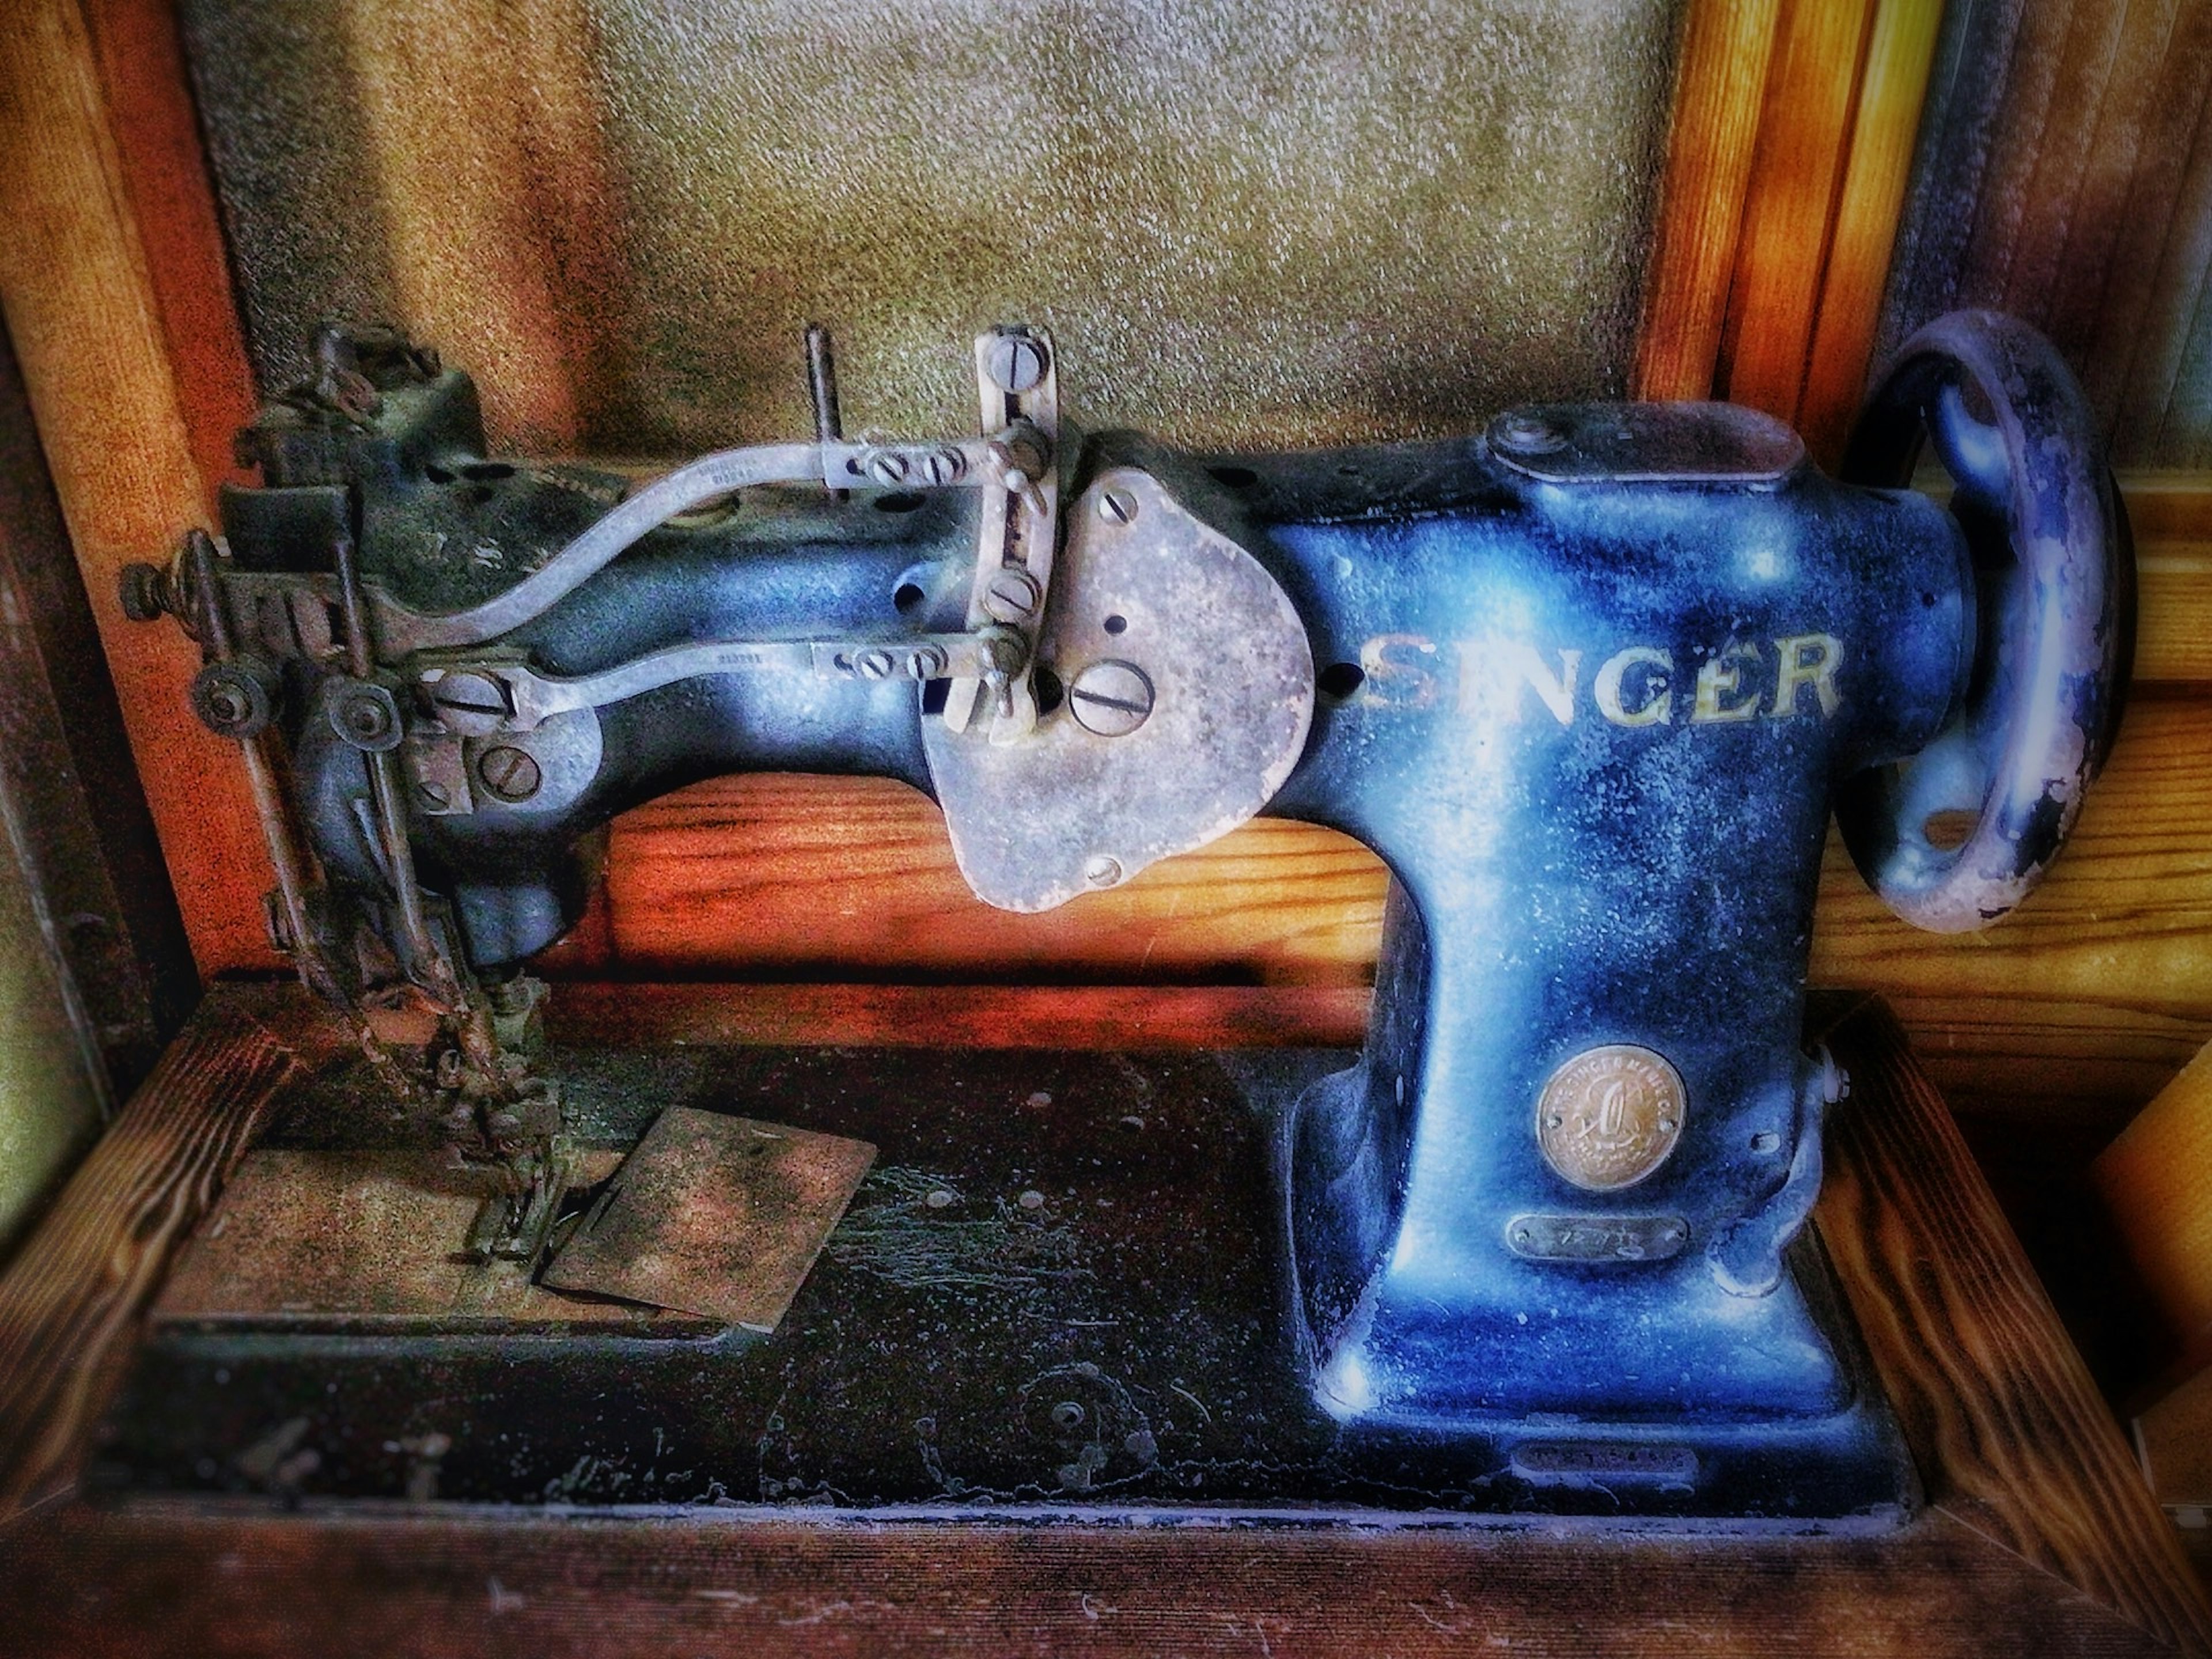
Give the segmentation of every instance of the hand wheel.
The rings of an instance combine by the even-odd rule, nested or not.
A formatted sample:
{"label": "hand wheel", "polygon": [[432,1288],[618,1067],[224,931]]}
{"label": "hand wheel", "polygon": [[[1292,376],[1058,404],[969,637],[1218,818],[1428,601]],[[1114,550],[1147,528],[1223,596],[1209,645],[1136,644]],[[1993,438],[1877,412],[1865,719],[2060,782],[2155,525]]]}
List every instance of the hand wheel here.
{"label": "hand wheel", "polygon": [[[2008,913],[2033,889],[2057,853],[2112,744],[2132,664],[2135,623],[2133,554],[2126,521],[2081,390],[2054,347],[2026,325],[1985,311],[1960,311],[1936,319],[1912,336],[1859,416],[1841,472],[1845,480],[1884,488],[1908,483],[1925,430],[1954,484],[1950,509],[1965,532],[1976,571],[1976,655],[1962,706],[1940,736],[1912,759],[1857,774],[1838,789],[1837,812],[1844,839],[1863,875],[1898,915],[1921,927],[1942,933],[1977,930]],[[1929,831],[1948,814],[1972,817],[1963,842]]]}

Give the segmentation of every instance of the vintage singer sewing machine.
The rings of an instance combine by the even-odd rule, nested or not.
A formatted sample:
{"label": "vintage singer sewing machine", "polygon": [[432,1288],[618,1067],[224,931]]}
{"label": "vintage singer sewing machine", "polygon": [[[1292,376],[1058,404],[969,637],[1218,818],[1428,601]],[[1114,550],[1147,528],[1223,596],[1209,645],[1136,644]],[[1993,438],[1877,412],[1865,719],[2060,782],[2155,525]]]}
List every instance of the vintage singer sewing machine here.
{"label": "vintage singer sewing machine", "polygon": [[[558,1089],[518,1041],[540,989],[521,969],[581,914],[607,819],[682,783],[747,769],[883,775],[933,795],[966,879],[991,904],[1030,912],[1080,900],[1266,812],[1335,826],[1376,851],[1395,878],[1368,1042],[1356,1066],[1318,1077],[1249,1073],[1276,1136],[1277,1201],[1234,1222],[1279,1242],[1280,1316],[1317,1432],[1376,1492],[1446,1471],[1462,1506],[1792,1517],[1892,1516],[1910,1504],[1911,1475],[1804,1228],[1820,1182],[1822,1121],[1847,1085],[1799,1036],[1816,877],[1832,806],[1865,875],[1907,921],[1942,930],[1981,927],[2016,905],[2057,853],[2111,744],[2132,649],[2131,565],[2124,525],[2078,391],[2052,350],[2023,326],[1980,313],[1946,317],[1916,337],[1864,415],[1840,483],[1820,475],[1782,423],[1728,404],[1554,404],[1513,409],[1468,439],[1280,455],[1188,455],[1134,434],[1080,435],[1060,417],[1059,362],[1042,332],[1001,328],[976,342],[981,436],[916,442],[842,437],[826,339],[811,339],[818,430],[811,440],[722,452],[639,485],[586,467],[488,459],[471,381],[389,331],[325,334],[315,380],[270,404],[240,441],[262,483],[225,491],[222,544],[195,536],[172,568],[126,573],[131,614],[180,619],[204,653],[193,706],[246,757],[277,876],[270,927],[308,983],[343,1010],[388,1089],[509,1180],[471,1237],[477,1253],[534,1261],[574,1171]],[[441,1033],[420,1056],[380,1042],[362,1009],[398,985],[428,1000]],[[1954,483],[1947,506],[1904,488],[1926,432]]]}

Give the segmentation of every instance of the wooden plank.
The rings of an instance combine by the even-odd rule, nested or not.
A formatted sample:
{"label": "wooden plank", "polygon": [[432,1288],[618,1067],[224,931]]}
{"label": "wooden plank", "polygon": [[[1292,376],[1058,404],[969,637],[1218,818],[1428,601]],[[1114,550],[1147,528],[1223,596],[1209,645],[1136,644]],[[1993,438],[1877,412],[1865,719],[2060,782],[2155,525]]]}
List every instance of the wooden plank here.
{"label": "wooden plank", "polygon": [[1094,980],[1258,979],[1263,982],[1357,983],[1368,976],[1379,928],[1384,883],[1379,862],[1348,838],[1287,822],[1259,820],[1208,848],[1147,870],[1122,888],[1039,915],[995,911],[973,897],[956,869],[940,812],[919,793],[891,781],[777,775],[715,781],[662,799],[616,821],[609,854],[609,908],[616,954],[625,973],[692,976],[733,970],[764,977],[933,975],[943,978],[1031,978],[1057,971]]}
{"label": "wooden plank", "polygon": [[[2047,292],[2038,298],[2049,333],[2073,355],[2101,421],[2109,422],[2143,308],[2188,146],[2188,125],[2195,119],[2198,80],[2188,76],[2195,46],[2190,36],[2212,23],[2212,9],[2191,0],[2137,0],[2122,9],[2104,95],[2081,156],[2081,172],[2067,217],[2064,239]],[[2212,66],[2198,58],[2197,77]]]}
{"label": "wooden plank", "polygon": [[[2112,93],[2129,4],[2103,0],[2075,0],[2063,6],[2031,7],[2021,45],[2034,59],[2030,73],[2049,77],[2049,93],[2036,100],[2030,129],[2017,130],[2019,191],[2006,226],[2002,281],[1989,287],[1999,307],[2012,313],[2047,316],[2058,285],[2078,214],[2094,204],[2083,200],[2084,186]],[[2048,20],[2049,33],[2039,32],[2039,20]]]}
{"label": "wooden plank", "polygon": [[2091,1165],[2090,1178],[2143,1285],[2185,1350],[2212,1361],[2212,1048],[2206,1048],[2187,1065]]}
{"label": "wooden plank", "polygon": [[711,1651],[811,1654],[1285,1655],[1419,1659],[1497,1651],[1535,1659],[1638,1659],[1684,1650],[1731,1659],[1819,1653],[1838,1659],[1985,1659],[1988,1655],[2149,1656],[2173,1651],[1948,1516],[1932,1515],[1900,1540],[1652,1538],[1601,1532],[1479,1534],[1394,1530],[810,1525],[729,1518],[540,1520],[471,1513],[284,1516],[257,1510],[135,1504],[106,1514],[76,1507],[17,1530],[0,1570],[21,1655],[410,1654],[429,1659],[650,1656]]}
{"label": "wooden plank", "polygon": [[1910,1033],[1916,1057],[1958,1114],[2000,1119],[2010,1126],[2071,1126],[2094,1148],[2112,1137],[2212,1037],[2212,1009],[2182,1016],[2135,1007],[2122,994],[2091,1000],[1978,994],[1967,988],[1948,994],[1884,993],[1886,1000]]}
{"label": "wooden plank", "polygon": [[2171,1507],[2212,1508],[2212,1364],[2209,1364],[2136,1417],[2134,1433],[2146,1476],[2162,1504]]}
{"label": "wooden plank", "polygon": [[2163,551],[2159,544],[2212,542],[2212,473],[2180,471],[2151,472],[2130,471],[2119,475],[2130,526],[2141,556]]}
{"label": "wooden plank", "polygon": [[1766,92],[1759,143],[1729,305],[1717,384],[1725,397],[1794,422],[1799,404],[1849,145],[1864,48],[1874,10],[1874,0],[1817,0],[1790,6],[1784,17]]}
{"label": "wooden plank", "polygon": [[1660,188],[1632,395],[1648,399],[1702,399],[1711,395],[1780,9],[1780,0],[1691,0],[1684,16],[1668,158]]}
{"label": "wooden plank", "polygon": [[48,1217],[0,1273],[0,1519],[64,1487],[74,1479],[94,1425],[128,1361],[142,1309],[161,1283],[171,1253],[189,1234],[287,1086],[335,1048],[337,1033],[294,986],[260,990],[228,986],[215,990],[63,1190]]}
{"label": "wooden plank", "polygon": [[1851,1101],[1831,1120],[1828,1176],[1818,1213],[1822,1233],[1935,1502],[1973,1528],[2066,1580],[2167,1643],[2212,1650],[2212,1607],[2079,1355],[2075,1353],[1937,1093],[1906,1053],[1902,1029],[1879,1003],[1867,1002],[1837,1027],[1828,1039],[1854,1080]]}
{"label": "wooden plank", "polygon": [[1866,393],[1870,361],[1942,19],[1941,0],[1879,0],[1871,27],[1844,171],[1796,421],[1816,461],[1832,469],[1840,460],[1854,420]]}
{"label": "wooden plank", "polygon": [[769,1045],[801,1042],[853,1046],[1074,1049],[1352,1046],[1364,1042],[1370,994],[1364,987],[1246,987],[780,985],[714,986],[580,982],[560,985],[548,1009],[549,1027],[560,1042],[647,1047],[678,1044]]}
{"label": "wooden plank", "polygon": [[2038,891],[2014,914],[1984,933],[1947,936],[1922,933],[1895,922],[1833,842],[1824,873],[1812,957],[1814,982],[1918,995],[1973,994],[2063,1002],[2116,1003],[2188,1020],[2212,1012],[2212,852],[2203,829],[2212,806],[2212,702],[2142,696],[2130,708],[2106,772],[2089,798],[2073,838]]}
{"label": "wooden plank", "polygon": [[239,473],[234,460],[234,434],[254,416],[257,399],[230,278],[225,241],[201,144],[173,0],[81,0],[108,106],[107,129],[116,146],[118,171],[145,256],[145,273],[177,386],[179,410],[199,476],[209,485]]}
{"label": "wooden plank", "polygon": [[[1058,968],[1103,981],[1249,975],[1267,983],[1357,983],[1371,964],[1385,879],[1379,861],[1346,836],[1284,821],[1257,821],[1206,849],[1155,867],[1123,889],[1032,918],[989,910],[960,882],[937,809],[916,793],[883,781],[757,776],[699,785],[628,815],[616,824],[609,885],[617,958],[632,973],[727,971],[769,978],[837,964],[848,973],[1023,977]],[[1832,847],[1812,960],[1814,981],[1925,995],[1971,994],[2134,1006],[2183,1019],[2212,1013],[2212,855],[2201,830],[2212,805],[2212,703],[2142,696],[2130,711],[2112,762],[2047,883],[2018,913],[1986,933],[1938,937],[1897,923]]]}
{"label": "wooden plank", "polygon": [[[173,300],[166,311],[151,263],[192,238],[165,218],[166,242],[149,250],[131,204],[140,193],[127,164],[143,153],[118,149],[117,115],[81,8],[69,0],[25,0],[0,25],[0,213],[9,230],[0,240],[0,295],[71,538],[97,617],[126,726],[201,969],[268,959],[258,899],[269,881],[244,780],[234,754],[192,720],[184,693],[197,661],[177,629],[129,624],[116,599],[116,573],[131,559],[167,559],[185,529],[208,521],[205,485],[197,459],[192,379],[179,379],[178,347],[166,324],[183,313]],[[165,201],[190,181],[178,173],[143,182],[143,192]],[[197,363],[206,355],[197,346],[180,356]]]}
{"label": "wooden plank", "polygon": [[2194,140],[2211,105],[2203,90],[2212,84],[2212,8],[2199,0],[2187,0],[2179,8],[2150,82],[2150,94],[2109,264],[2094,316],[2083,318],[2084,331],[2075,334],[2070,320],[2087,299],[2090,279],[2078,276],[2056,296],[2053,320],[2065,329],[2068,338],[2086,341],[2081,363],[2085,385],[2102,417],[2109,423],[2118,415],[2137,357],[2153,341],[2166,249],[2175,229],[2184,224]]}
{"label": "wooden plank", "polygon": [[[2136,332],[2114,421],[2115,453],[2154,463],[2171,455],[2163,428],[2176,392],[2192,325],[2208,289],[2208,274],[2212,274],[2212,88],[2202,82],[2184,94],[2197,109],[2154,269],[2150,299]],[[2212,61],[2212,43],[2207,43],[2197,62]]]}

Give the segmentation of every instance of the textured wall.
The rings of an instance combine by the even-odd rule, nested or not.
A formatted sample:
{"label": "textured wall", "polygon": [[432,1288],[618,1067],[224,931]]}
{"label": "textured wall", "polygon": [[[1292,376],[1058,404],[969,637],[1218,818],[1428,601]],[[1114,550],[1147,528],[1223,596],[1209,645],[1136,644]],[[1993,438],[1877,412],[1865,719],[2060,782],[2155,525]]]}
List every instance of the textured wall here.
{"label": "textured wall", "polygon": [[1994,307],[2034,321],[2067,352],[2112,434],[2114,459],[2125,467],[2212,468],[2212,0],[1952,0],[1931,89],[1910,201],[1893,269],[1882,338],[1889,349],[1918,323],[1960,304]]}
{"label": "textured wall", "polygon": [[477,372],[505,442],[645,453],[689,449],[804,428],[798,331],[814,316],[839,331],[849,425],[963,428],[974,420],[965,340],[991,320],[1042,320],[1061,337],[1075,411],[1091,424],[1138,423],[1188,440],[1281,442],[1462,429],[1519,396],[1618,394],[1626,385],[1672,82],[1679,0],[1424,0],[1399,6],[1061,0],[1013,9],[961,1],[417,0],[185,0],[187,41],[226,210],[258,368],[266,382],[296,373],[304,332],[320,314],[399,316]]}

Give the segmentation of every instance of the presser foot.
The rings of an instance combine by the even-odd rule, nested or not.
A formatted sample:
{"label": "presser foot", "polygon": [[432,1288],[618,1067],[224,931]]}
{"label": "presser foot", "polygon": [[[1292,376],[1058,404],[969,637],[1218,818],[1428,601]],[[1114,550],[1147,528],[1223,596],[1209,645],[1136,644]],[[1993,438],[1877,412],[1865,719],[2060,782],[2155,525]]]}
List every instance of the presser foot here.
{"label": "presser foot", "polygon": [[569,1189],[575,1182],[581,1166],[577,1149],[565,1135],[555,1135],[531,1148],[502,1167],[508,1186],[484,1199],[470,1226],[463,1252],[470,1261],[479,1263],[501,1259],[534,1265],[544,1250]]}

